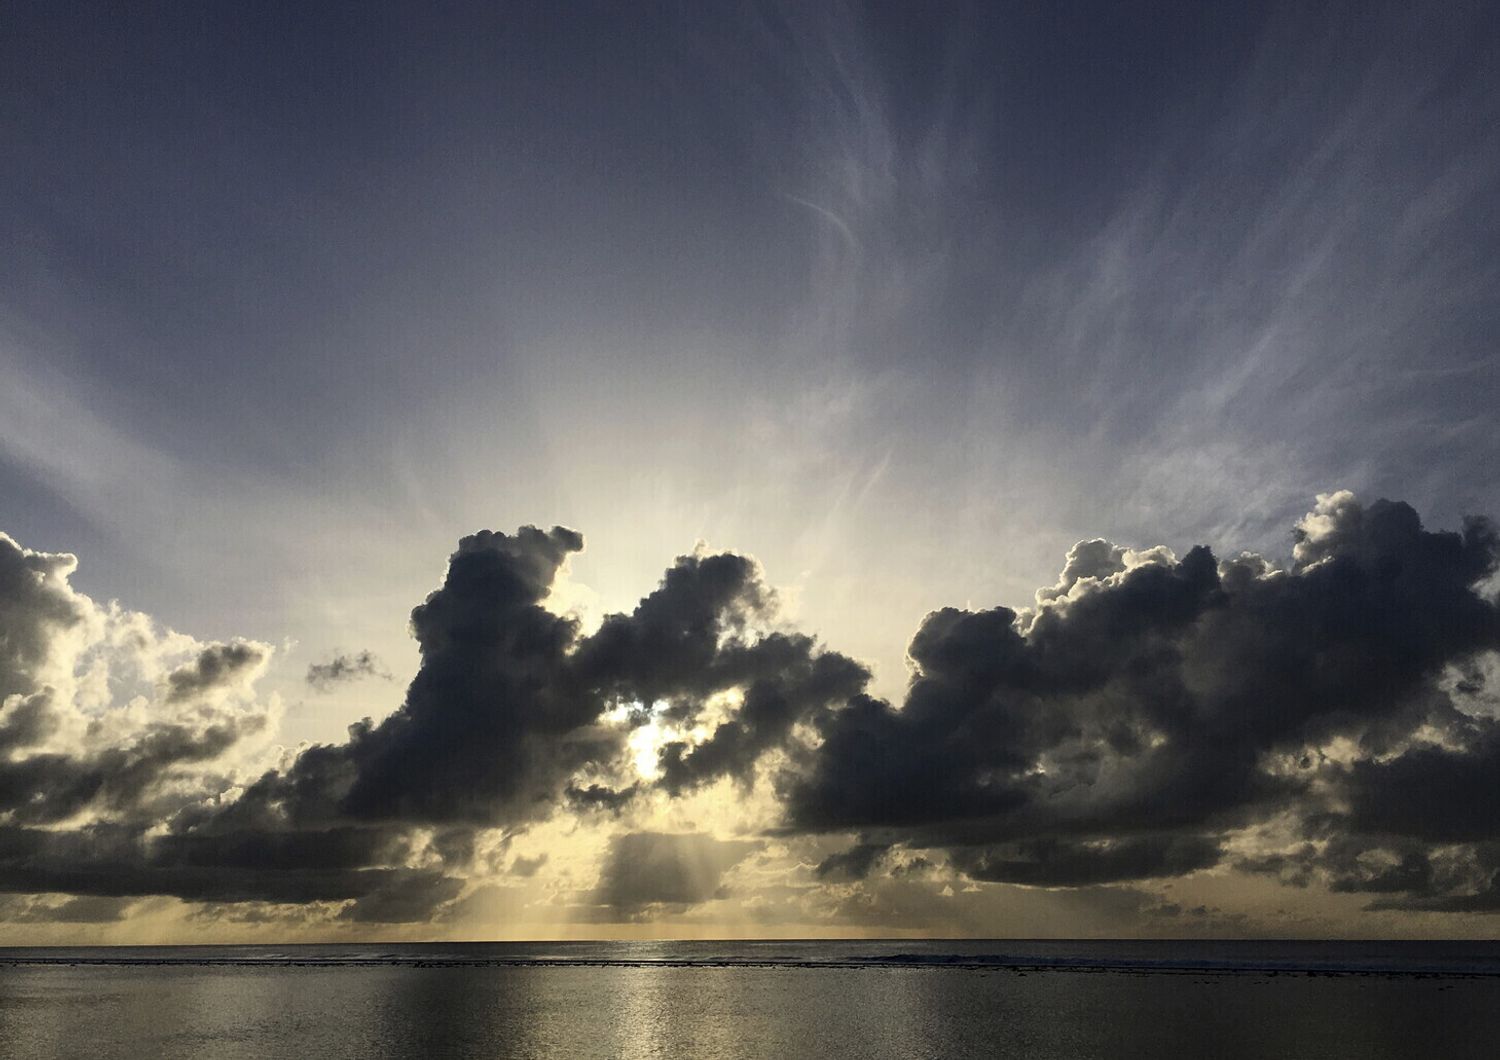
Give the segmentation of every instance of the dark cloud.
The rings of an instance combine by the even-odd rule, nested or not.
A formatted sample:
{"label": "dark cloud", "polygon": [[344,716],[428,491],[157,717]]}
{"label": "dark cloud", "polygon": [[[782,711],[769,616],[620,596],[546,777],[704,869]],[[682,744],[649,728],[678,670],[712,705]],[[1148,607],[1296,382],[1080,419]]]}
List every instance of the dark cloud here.
{"label": "dark cloud", "polygon": [[458,897],[463,887],[463,881],[455,878],[412,872],[400,876],[349,904],[340,912],[340,918],[365,923],[409,923],[430,920],[436,908]]}
{"label": "dark cloud", "polygon": [[733,554],[683,556],[666,574],[659,588],[640,602],[633,614],[608,616],[597,633],[579,646],[574,663],[579,680],[617,701],[662,706],[665,718],[685,727],[697,722],[707,699],[716,692],[742,691],[742,704],[699,745],[671,742],[661,750],[661,786],[674,795],[725,776],[745,780],[762,754],[783,745],[794,723],[812,720],[861,689],[870,677],[865,667],[837,653],[822,651],[812,637],[777,632],[755,638],[747,635],[748,624],[771,613],[774,598],[753,559]]}
{"label": "dark cloud", "polygon": [[[708,696],[748,685],[743,705],[700,750],[673,758],[670,791],[726,774],[744,778],[760,754],[784,741],[793,721],[817,714],[866,678],[863,669],[799,636],[751,634],[748,623],[767,612],[770,596],[753,561],[731,555],[682,557],[633,614],[609,616],[596,636],[580,639],[576,622],[541,607],[562,562],[583,543],[573,530],[524,528],[514,535],[483,532],[460,541],[443,583],[411,616],[423,662],[400,709],[383,721],[354,724],[347,743],[306,748],[286,770],[266,773],[230,802],[178,809],[168,831],[131,859],[98,847],[102,833],[74,833],[78,842],[8,866],[16,888],[34,885],[49,865],[81,892],[162,893],[199,901],[352,902],[340,915],[360,920],[408,920],[430,913],[456,896],[452,877],[406,869],[405,835],[415,826],[429,826],[445,864],[462,865],[472,857],[474,829],[521,829],[567,805],[621,810],[640,790],[639,783],[616,784],[629,726],[603,722],[604,712],[634,702],[638,724],[658,706],[683,723],[698,717]],[[90,802],[115,804],[140,791],[154,764],[206,756],[215,746],[212,729],[196,743],[166,729],[148,734],[132,759],[101,763],[37,758],[8,784],[0,772],[0,805],[10,798],[22,823],[57,819]],[[240,675],[261,660],[255,653],[217,644],[169,678],[173,699],[190,698]],[[40,730],[41,709],[13,717],[15,732]],[[228,747],[239,734],[225,731],[218,742]]]}
{"label": "dark cloud", "polygon": [[6,922],[95,924],[119,922],[124,919],[135,904],[135,900],[93,896],[70,897],[58,901],[42,896],[25,896],[7,895],[0,899],[0,919]]}
{"label": "dark cloud", "polygon": [[571,776],[588,763],[609,760],[618,753],[621,736],[596,725],[605,705],[599,695],[573,680],[568,659],[577,639],[577,622],[551,614],[540,605],[566,556],[583,548],[580,534],[558,527],[546,532],[527,526],[513,536],[486,531],[464,538],[451,558],[443,585],[412,612],[412,627],[423,661],[400,709],[377,725],[367,721],[352,727],[348,744],[310,749],[283,775],[267,776],[246,795],[249,800],[272,804],[293,821],[346,819],[482,825],[520,824],[550,816]]}
{"label": "dark cloud", "polygon": [[548,859],[548,855],[544,853],[531,858],[517,856],[512,862],[509,871],[512,875],[524,878],[532,877],[545,865]]}
{"label": "dark cloud", "polygon": [[37,753],[0,764],[0,811],[8,812],[14,822],[30,824],[57,822],[89,810],[128,818],[153,817],[164,809],[156,800],[159,785],[170,780],[180,768],[214,760],[246,737],[262,731],[267,723],[264,714],[248,714],[219,720],[202,728],[176,723],[151,723],[126,744],[91,753]]}
{"label": "dark cloud", "polygon": [[[1496,570],[1497,536],[1489,522],[1471,519],[1460,533],[1425,531],[1408,505],[1382,501],[1365,508],[1341,494],[1327,497],[1297,531],[1293,566],[1279,573],[1254,556],[1220,563],[1202,547],[1177,560],[1159,553],[1128,570],[1126,551],[1088,541],[1074,549],[1058,586],[1039,594],[1039,610],[1028,619],[1002,607],[977,613],[944,609],[928,616],[909,648],[917,672],[901,709],[861,696],[822,721],[823,740],[804,768],[781,778],[790,824],[795,831],[861,831],[874,840],[952,848],[957,863],[976,878],[1060,886],[1173,875],[1216,864],[1227,833],[1284,811],[1314,816],[1336,788],[1353,798],[1352,810],[1325,826],[1341,832],[1400,833],[1430,843],[1479,840],[1500,834],[1495,801],[1483,795],[1500,782],[1491,723],[1459,716],[1442,684],[1447,669],[1500,646],[1500,614],[1474,586]],[[1334,765],[1319,749],[1336,739],[1350,740],[1360,756],[1352,766]],[[1439,732],[1456,746],[1421,744],[1420,732]]]}
{"label": "dark cloud", "polygon": [[1355,762],[1347,779],[1352,802],[1345,824],[1358,832],[1417,838],[1437,842],[1469,842],[1500,839],[1500,723],[1487,719],[1467,722],[1455,728],[1465,738],[1462,747],[1416,746],[1393,758]]}
{"label": "dark cloud", "polygon": [[405,903],[421,888],[434,897],[429,909],[451,891],[451,883],[436,872],[402,868],[368,868],[370,863],[396,856],[391,835],[341,835],[335,832],[289,835],[263,832],[223,836],[183,834],[150,839],[140,827],[95,825],[60,832],[7,826],[0,828],[0,891],[12,893],[54,893],[116,897],[171,895],[188,901],[297,903],[376,899],[391,892]]}
{"label": "dark cloud", "polygon": [[61,722],[52,700],[53,695],[50,689],[23,697],[18,695],[0,711],[0,752],[7,752],[15,749],[33,746],[42,742],[58,730]]}
{"label": "dark cloud", "polygon": [[783,744],[795,723],[817,721],[861,691],[870,678],[866,668],[837,653],[817,651],[811,638],[773,634],[751,645],[734,645],[720,652],[715,664],[718,687],[745,687],[743,702],[730,718],[717,725],[705,741],[693,747],[681,742],[668,743],[661,752],[662,786],[674,795],[725,775],[745,781],[762,754]]}
{"label": "dark cloud", "polygon": [[724,841],[708,835],[643,832],[618,835],[612,838],[595,893],[597,901],[624,915],[636,915],[650,906],[686,907],[724,896],[720,885],[724,873],[763,845],[753,841]]}
{"label": "dark cloud", "polygon": [[[858,834],[859,842],[816,866],[820,879],[862,881],[894,845],[944,861],[972,880],[1070,889],[1178,876],[1224,863],[1300,885],[1368,895],[1383,907],[1480,910],[1493,904],[1500,852],[1500,721],[1485,713],[1500,635],[1500,608],[1478,585],[1495,574],[1500,542],[1490,523],[1471,519],[1460,532],[1428,532],[1408,505],[1330,494],[1298,525],[1287,570],[1251,555],[1220,562],[1209,550],[1135,552],[1098,540],[1080,543],[1031,611],[938,609],[926,617],[909,645],[914,678],[899,707],[868,696],[866,668],[796,632],[766,632],[775,602],[752,559],[731,554],[681,556],[632,612],[608,616],[592,637],[543,606],[560,567],[584,542],[564,527],[475,534],[460,541],[443,582],[411,615],[422,664],[395,714],[351,726],[347,742],[310,747],[237,793],[174,794],[167,781],[226,752],[266,722],[263,713],[149,721],[112,746],[71,752],[50,747],[61,716],[49,690],[36,685],[57,636],[87,615],[65,584],[72,557],[41,557],[0,541],[6,680],[15,691],[0,710],[0,890],[125,898],[161,893],[197,902],[336,903],[344,919],[391,922],[420,919],[455,902],[482,828],[513,834],[564,809],[623,812],[644,795],[677,796],[724,778],[750,785],[770,761],[787,833]],[[756,844],[639,831],[613,838],[594,897],[616,916],[703,903]],[[266,658],[263,645],[212,644],[166,678],[166,700],[203,711],[209,691],[245,680]],[[707,735],[666,741],[654,785],[633,775],[626,742],[633,727],[652,723]],[[364,655],[328,662],[327,681],[376,666]],[[535,872],[541,862],[516,859],[513,872]]]}
{"label": "dark cloud", "polygon": [[318,692],[325,692],[339,684],[356,681],[366,677],[376,677],[391,681],[392,677],[381,665],[378,659],[366,649],[355,654],[337,654],[326,662],[310,664],[304,681]]}
{"label": "dark cloud", "polygon": [[247,642],[236,642],[229,644],[213,644],[202,650],[193,662],[170,672],[167,678],[169,702],[182,702],[223,687],[232,685],[242,680],[246,673],[261,665],[268,657],[268,651],[262,646]]}
{"label": "dark cloud", "polygon": [[868,876],[874,867],[883,859],[890,848],[887,844],[858,843],[847,850],[830,855],[822,860],[815,868],[815,875],[820,879],[847,880],[861,880]]}
{"label": "dark cloud", "polygon": [[569,805],[579,810],[603,810],[619,814],[641,791],[643,786],[638,783],[618,789],[595,783],[584,786],[570,784],[565,793]]}
{"label": "dark cloud", "polygon": [[1307,842],[1282,855],[1250,861],[1242,868],[1271,875],[1302,888],[1320,880],[1335,892],[1370,896],[1369,909],[1441,912],[1500,912],[1500,840],[1452,842],[1441,837],[1400,835],[1387,832],[1361,830],[1360,823],[1338,816],[1325,816],[1312,824],[1321,837],[1318,843]]}
{"label": "dark cloud", "polygon": [[604,723],[603,714],[620,705],[632,707],[633,724],[643,724],[656,710],[683,726],[696,720],[713,694],[744,688],[743,703],[696,749],[673,743],[664,750],[662,787],[674,793],[724,775],[745,779],[762,753],[784,743],[794,722],[815,718],[864,685],[866,670],[840,655],[821,651],[810,637],[788,634],[755,635],[749,625],[767,613],[772,598],[753,561],[731,554],[682,556],[631,614],[608,615],[595,635],[582,639],[574,619],[556,616],[541,606],[563,561],[584,543],[575,531],[524,527],[515,536],[486,532],[464,539],[451,558],[444,584],[413,612],[412,625],[423,659],[402,707],[383,722],[355,724],[347,744],[309,748],[287,771],[264,776],[223,816],[306,827],[344,821],[516,828],[546,818],[563,805],[619,811],[642,790],[637,782],[617,783],[628,726]]}
{"label": "dark cloud", "polygon": [[683,556],[667,571],[659,588],[642,600],[631,615],[608,615],[595,635],[579,648],[574,664],[582,680],[614,698],[648,704],[690,696],[703,697],[723,686],[716,677],[722,662],[720,648],[724,638],[770,607],[771,595],[760,580],[758,566],[751,558],[732,554]]}
{"label": "dark cloud", "polygon": [[953,864],[972,879],[1017,884],[1075,887],[1182,875],[1217,864],[1222,854],[1219,843],[1208,837],[1169,835],[1154,836],[1129,836],[1118,839],[1072,842],[1051,837],[983,848],[960,848],[954,852]]}
{"label": "dark cloud", "polygon": [[124,675],[148,673],[150,652],[163,650],[143,617],[98,607],[67,585],[74,559],[28,552],[7,538],[0,541],[0,655],[5,693],[0,718],[0,893],[78,895],[77,903],[31,903],[30,919],[103,919],[138,896],[165,895],[202,902],[361,903],[352,916],[391,917],[426,893],[430,906],[451,897],[456,883],[434,872],[408,869],[403,830],[343,824],[300,829],[245,800],[221,799],[230,782],[205,770],[269,724],[266,711],[214,705],[214,692],[248,684],[269,657],[269,647],[245,641],[208,645],[164,677],[155,704],[147,702],[148,683],[129,713],[80,709],[68,688],[80,666],[122,665]]}
{"label": "dark cloud", "polygon": [[72,923],[107,923],[123,921],[136,902],[107,898],[85,896],[71,898],[47,910],[47,918],[55,922]]}
{"label": "dark cloud", "polygon": [[[263,714],[195,729],[181,724],[150,724],[130,743],[90,755],[44,753],[0,765],[0,805],[18,826],[62,820],[88,809],[111,811],[111,822],[54,833],[14,827],[0,846],[0,889],[114,896],[165,894],[197,902],[346,903],[340,916],[359,921],[403,922],[423,918],[457,897],[463,881],[436,871],[410,868],[409,834],[416,825],[438,825],[430,840],[446,865],[472,858],[474,827],[518,825],[551,815],[566,783],[582,765],[614,757],[623,734],[597,725],[604,700],[566,672],[577,626],[539,607],[562,560],[583,543],[572,531],[524,529],[514,536],[481,533],[461,541],[443,585],[412,613],[424,664],[401,709],[380,724],[358,723],[345,744],[309,747],[286,771],[267,773],[236,798],[148,812],[151,786],[181,763],[207,760],[233,746]],[[168,702],[186,702],[242,677],[265,658],[257,645],[212,645],[166,679]],[[9,742],[33,740],[46,729],[46,702],[32,698],[6,710],[0,733]],[[165,817],[165,834],[145,834]]]}

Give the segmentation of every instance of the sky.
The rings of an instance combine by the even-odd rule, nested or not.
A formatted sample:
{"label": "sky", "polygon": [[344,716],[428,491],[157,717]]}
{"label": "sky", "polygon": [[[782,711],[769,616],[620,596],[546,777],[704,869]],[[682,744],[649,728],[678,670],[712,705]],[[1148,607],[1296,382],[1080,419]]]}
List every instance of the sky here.
{"label": "sky", "polygon": [[0,876],[0,942],[747,936],[1493,936],[1500,910],[1500,555],[1499,278],[1500,13],[1493,4],[593,3],[60,4],[20,1],[0,15]]}

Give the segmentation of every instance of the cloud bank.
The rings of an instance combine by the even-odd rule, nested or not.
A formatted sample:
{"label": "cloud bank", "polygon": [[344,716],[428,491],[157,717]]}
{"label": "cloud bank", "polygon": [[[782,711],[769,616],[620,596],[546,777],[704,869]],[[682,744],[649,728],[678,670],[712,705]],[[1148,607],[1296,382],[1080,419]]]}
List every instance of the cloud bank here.
{"label": "cloud bank", "polygon": [[[1295,527],[1289,561],[1081,541],[1028,609],[934,610],[908,647],[913,676],[899,704],[873,697],[864,666],[779,622],[775,595],[750,557],[701,551],[680,557],[632,612],[608,615],[594,633],[546,607],[553,580],[584,539],[568,528],[483,531],[461,540],[441,586],[411,613],[422,664],[396,711],[351,725],[348,739],[275,756],[265,745],[279,708],[253,692],[273,650],[254,641],[203,644],[73,590],[74,557],[30,551],[0,536],[0,889],[27,899],[26,918],[115,916],[116,901],[161,894],[203,904],[317,905],[350,922],[427,921],[499,871],[492,852],[558,818],[612,832],[592,891],[579,892],[589,915],[641,920],[723,898],[725,874],[767,843],[847,843],[809,866],[817,887],[944,872],[958,885],[1072,889],[1166,881],[1210,870],[1365,897],[1375,910],[1500,911],[1500,698],[1500,612],[1494,593],[1500,538],[1490,521],[1470,518],[1459,531],[1427,531],[1409,505],[1326,493]],[[635,807],[672,805],[722,790],[728,814],[737,792],[771,797],[776,826],[763,838],[640,828]],[[309,683],[377,672],[368,653],[312,667]],[[511,858],[511,877],[530,880],[547,863],[545,852]]]}

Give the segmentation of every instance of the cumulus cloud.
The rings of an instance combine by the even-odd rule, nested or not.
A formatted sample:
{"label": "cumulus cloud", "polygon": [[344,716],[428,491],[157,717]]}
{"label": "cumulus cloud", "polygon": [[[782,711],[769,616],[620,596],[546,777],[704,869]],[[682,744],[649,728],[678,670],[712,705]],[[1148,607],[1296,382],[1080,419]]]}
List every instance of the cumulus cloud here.
{"label": "cumulus cloud", "polygon": [[1227,838],[1288,814],[1308,843],[1276,862],[1304,861],[1344,889],[1399,890],[1422,896],[1436,876],[1419,871],[1419,850],[1400,873],[1351,874],[1329,861],[1332,835],[1370,856],[1400,836],[1427,848],[1468,842],[1480,868],[1466,880],[1450,872],[1445,887],[1484,891],[1484,841],[1500,837],[1500,815],[1483,792],[1500,780],[1494,723],[1458,712],[1443,681],[1448,669],[1500,648],[1500,611],[1475,587],[1496,570],[1500,541],[1489,522],[1471,519],[1460,532],[1427,532],[1409,505],[1382,501],[1363,507],[1348,492],[1321,496],[1314,511],[1297,525],[1291,566],[1281,571],[1256,556],[1220,562],[1202,547],[1178,559],[1161,550],[1136,555],[1099,541],[1075,546],[1057,586],[1038,594],[1038,612],[940,610],[927,617],[910,645],[916,676],[901,708],[860,697],[822,723],[822,740],[805,769],[782,778],[790,826],[803,831],[858,831],[874,840],[951,849],[955,864],[976,879],[1059,886],[1182,875],[1224,861]]}
{"label": "cumulus cloud", "polygon": [[77,558],[69,554],[48,554],[25,549],[7,535],[0,532],[0,631],[0,697],[28,691],[44,682],[62,635],[84,623],[85,615],[66,581],[77,566]]}
{"label": "cumulus cloud", "polygon": [[69,584],[78,562],[71,555],[35,552],[0,534],[0,762],[0,891],[84,895],[78,903],[32,903],[22,919],[103,919],[112,899],[154,894],[198,895],[217,892],[209,876],[229,881],[231,869],[210,865],[179,873],[169,837],[150,837],[204,801],[218,799],[232,788],[234,775],[256,752],[276,721],[276,703],[257,699],[253,686],[271,658],[272,648],[257,642],[204,643],[159,627],[146,616],[92,600]]}
{"label": "cumulus cloud", "polygon": [[[673,793],[726,775],[745,780],[759,756],[787,740],[792,723],[825,711],[864,680],[864,670],[806,637],[754,628],[771,610],[773,597],[752,560],[731,554],[683,556],[631,614],[609,615],[593,637],[581,638],[576,619],[554,615],[542,605],[565,558],[583,546],[573,530],[525,528],[513,535],[483,532],[461,540],[442,585],[412,612],[412,626],[423,660],[401,707],[385,721],[356,723],[347,742],[306,747],[287,764],[245,783],[237,794],[202,792],[162,816],[155,838],[133,844],[136,832],[98,829],[55,837],[31,829],[13,832],[14,858],[0,850],[0,886],[8,870],[12,887],[105,895],[168,894],[197,902],[348,902],[339,915],[348,920],[406,921],[430,914],[458,896],[477,832],[492,829],[511,835],[572,806],[622,809],[648,786],[627,769],[626,740],[634,729],[660,718],[687,732],[721,693],[745,688],[740,707],[698,742],[672,741],[658,787]],[[35,824],[39,771],[55,786],[78,772],[57,796],[113,804],[133,795],[158,761],[208,757],[236,735],[209,727],[194,745],[173,729],[151,734],[136,759],[107,758],[86,774],[80,761],[38,763],[0,790],[26,809],[16,824]],[[245,644],[203,647],[161,681],[169,702],[199,704],[258,675],[269,648]],[[26,699],[0,718],[0,743],[46,730],[46,703]]]}
{"label": "cumulus cloud", "polygon": [[794,722],[815,717],[863,686],[866,670],[800,634],[756,633],[751,624],[769,611],[771,596],[753,560],[732,554],[682,556],[631,614],[608,615],[595,635],[581,638],[577,621],[541,606],[566,556],[582,548],[582,536],[560,527],[544,532],[528,526],[513,536],[487,532],[464,539],[451,559],[445,583],[412,613],[412,626],[423,662],[401,708],[384,722],[356,724],[347,743],[307,750],[288,771],[262,778],[243,799],[301,823],[341,819],[517,828],[551,816],[565,798],[576,804],[618,808],[640,788],[621,776],[627,734],[656,717],[682,731],[695,725],[716,693],[743,689],[742,705],[700,742],[668,741],[662,752],[662,788],[675,793],[722,776],[745,777],[760,755],[784,742]]}
{"label": "cumulus cloud", "polygon": [[156,628],[143,616],[100,604],[73,589],[68,580],[78,563],[71,555],[34,552],[0,533],[0,760],[0,810],[7,826],[52,825],[68,822],[144,827],[212,790],[227,756],[270,728],[274,709],[255,700],[250,687],[271,656],[270,646],[250,641],[205,644]]}
{"label": "cumulus cloud", "polygon": [[[1426,530],[1408,505],[1332,493],[1296,525],[1288,562],[1082,541],[1028,611],[939,609],[926,616],[908,647],[914,676],[899,705],[870,696],[865,667],[776,622],[776,601],[753,559],[731,553],[682,555],[631,612],[607,616],[594,635],[542,606],[581,535],[561,527],[475,534],[460,541],[442,584],[411,613],[422,664],[395,714],[354,724],[346,742],[306,747],[275,768],[246,776],[247,750],[275,719],[253,690],[272,650],[251,640],[204,645],[77,594],[67,582],[76,561],[0,541],[0,891],[126,901],[148,895],[283,907],[325,902],[331,915],[353,922],[416,922],[460,901],[486,850],[561,813],[598,828],[727,780],[745,790],[769,779],[784,835],[858,836],[853,846],[822,859],[807,878],[818,886],[851,887],[920,863],[981,883],[1085,890],[1229,869],[1367,897],[1375,908],[1474,911],[1500,908],[1500,818],[1491,795],[1500,776],[1500,721],[1487,709],[1500,641],[1500,609],[1487,585],[1500,562],[1500,534],[1479,518],[1455,532]],[[725,875],[760,845],[706,834],[643,830],[611,836],[591,905],[623,919],[683,910],[721,896]],[[328,681],[376,667],[364,654],[326,663]],[[513,858],[510,876],[534,877],[547,860]]]}

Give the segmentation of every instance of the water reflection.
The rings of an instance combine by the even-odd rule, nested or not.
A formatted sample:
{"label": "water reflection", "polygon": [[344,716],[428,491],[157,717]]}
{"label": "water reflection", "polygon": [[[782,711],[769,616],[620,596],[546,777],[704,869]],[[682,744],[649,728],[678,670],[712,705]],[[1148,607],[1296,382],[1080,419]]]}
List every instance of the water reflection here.
{"label": "water reflection", "polygon": [[1500,980],[1358,977],[987,971],[932,968],[678,967],[646,964],[633,966],[473,967],[352,966],[348,967],[0,967],[0,1037],[5,1055],[33,1057],[407,1057],[727,1058],[781,1056],[913,1057],[1318,1056],[1488,1056],[1500,1030]]}

